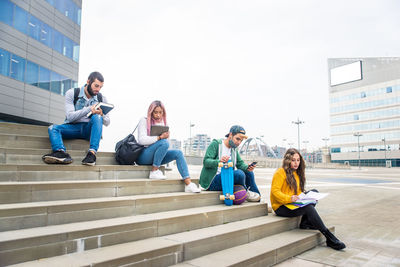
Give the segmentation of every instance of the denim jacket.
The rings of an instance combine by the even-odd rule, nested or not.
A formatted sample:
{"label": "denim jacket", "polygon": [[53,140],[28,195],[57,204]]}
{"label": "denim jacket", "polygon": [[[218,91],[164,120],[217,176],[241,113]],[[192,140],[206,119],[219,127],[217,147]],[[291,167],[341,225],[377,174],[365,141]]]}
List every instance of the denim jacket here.
{"label": "denim jacket", "polygon": [[[84,86],[81,87],[79,95],[75,105],[74,104],[74,90],[73,88],[67,91],[65,95],[65,110],[66,116],[65,123],[71,123],[88,122],[91,120],[86,116],[91,110],[92,105],[98,102],[97,96],[93,96],[92,98],[88,99],[85,94],[84,90]],[[108,126],[110,123],[110,119],[108,114],[103,116],[103,125]],[[107,100],[103,94],[103,102],[107,103]]]}

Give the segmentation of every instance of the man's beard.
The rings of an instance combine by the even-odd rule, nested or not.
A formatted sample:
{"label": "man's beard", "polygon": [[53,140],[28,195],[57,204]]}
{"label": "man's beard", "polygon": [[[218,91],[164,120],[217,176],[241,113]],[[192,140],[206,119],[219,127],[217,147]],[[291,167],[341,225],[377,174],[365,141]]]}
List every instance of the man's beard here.
{"label": "man's beard", "polygon": [[91,87],[92,87],[92,82],[90,82],[87,86],[87,90],[89,94],[89,95],[93,97],[93,96],[98,95],[94,93]]}

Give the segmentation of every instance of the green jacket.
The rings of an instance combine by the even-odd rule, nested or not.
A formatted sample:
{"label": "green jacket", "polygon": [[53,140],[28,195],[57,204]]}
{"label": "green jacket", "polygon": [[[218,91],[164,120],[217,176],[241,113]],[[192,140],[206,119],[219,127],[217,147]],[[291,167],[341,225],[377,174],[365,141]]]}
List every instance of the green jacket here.
{"label": "green jacket", "polygon": [[[213,140],[207,149],[206,153],[203,160],[203,167],[201,172],[200,177],[199,183],[203,188],[208,189],[210,185],[212,180],[215,176],[217,172],[218,168],[218,164],[220,161],[219,149],[222,144],[222,139],[217,140],[213,138]],[[234,165],[234,168],[240,169],[247,172],[248,166],[240,157],[239,152],[237,148],[234,149],[231,149],[231,155],[232,161]]]}

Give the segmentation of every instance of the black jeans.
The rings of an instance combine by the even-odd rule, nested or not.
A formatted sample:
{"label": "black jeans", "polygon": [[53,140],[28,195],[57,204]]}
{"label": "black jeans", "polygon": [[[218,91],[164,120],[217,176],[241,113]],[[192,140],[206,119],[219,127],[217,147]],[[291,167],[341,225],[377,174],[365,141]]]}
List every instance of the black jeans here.
{"label": "black jeans", "polygon": [[284,205],[282,205],[276,210],[275,211],[276,215],[284,217],[293,217],[302,216],[300,215],[306,216],[308,221],[317,229],[322,232],[326,231],[327,228],[325,226],[322,220],[313,205],[309,205],[292,210],[288,208]]}

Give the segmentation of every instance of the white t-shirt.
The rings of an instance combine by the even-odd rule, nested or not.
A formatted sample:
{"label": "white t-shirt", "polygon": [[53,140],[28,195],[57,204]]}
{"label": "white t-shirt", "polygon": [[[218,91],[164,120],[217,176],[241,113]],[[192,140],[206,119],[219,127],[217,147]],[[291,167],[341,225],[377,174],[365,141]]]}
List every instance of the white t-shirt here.
{"label": "white t-shirt", "polygon": [[[225,144],[223,140],[222,142],[222,147],[221,145],[222,150],[221,155],[221,159],[224,156],[229,156],[230,160],[231,158],[231,148],[228,148]],[[220,174],[221,172],[221,167],[218,167],[218,169],[216,175]]]}

